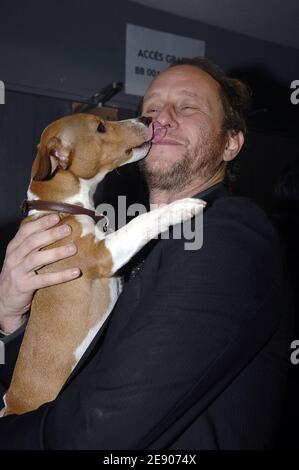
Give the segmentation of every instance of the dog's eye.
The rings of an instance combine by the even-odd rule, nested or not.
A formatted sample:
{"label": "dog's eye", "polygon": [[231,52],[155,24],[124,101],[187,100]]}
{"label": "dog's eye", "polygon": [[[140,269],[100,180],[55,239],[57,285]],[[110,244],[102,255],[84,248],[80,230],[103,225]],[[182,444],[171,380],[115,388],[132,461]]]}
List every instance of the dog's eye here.
{"label": "dog's eye", "polygon": [[98,125],[97,130],[98,132],[102,133],[106,132],[106,129],[103,123],[102,122]]}

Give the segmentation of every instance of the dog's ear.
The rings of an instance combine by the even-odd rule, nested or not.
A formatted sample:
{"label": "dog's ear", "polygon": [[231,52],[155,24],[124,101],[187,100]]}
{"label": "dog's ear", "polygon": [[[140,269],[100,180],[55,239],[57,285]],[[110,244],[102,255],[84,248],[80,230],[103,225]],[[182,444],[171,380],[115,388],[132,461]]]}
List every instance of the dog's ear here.
{"label": "dog's ear", "polygon": [[32,173],[33,180],[37,181],[41,181],[45,180],[50,179],[58,167],[62,169],[67,169],[70,163],[71,151],[70,146],[63,145],[60,139],[56,137],[52,137],[47,143],[46,145],[40,144],[38,146],[38,150],[37,155],[33,164]]}

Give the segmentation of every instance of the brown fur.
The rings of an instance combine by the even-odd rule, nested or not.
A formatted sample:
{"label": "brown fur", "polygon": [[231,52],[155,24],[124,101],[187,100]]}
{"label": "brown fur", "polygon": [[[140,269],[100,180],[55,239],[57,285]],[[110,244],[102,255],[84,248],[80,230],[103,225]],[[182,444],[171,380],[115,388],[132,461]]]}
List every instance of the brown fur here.
{"label": "brown fur", "polygon": [[[77,254],[71,257],[41,268],[38,273],[53,272],[79,265],[82,273],[81,277],[65,283],[38,290],[35,294],[32,304],[30,317],[9,390],[6,395],[7,408],[5,414],[20,414],[34,409],[56,397],[70,374],[76,362],[74,352],[84,339],[91,328],[98,323],[108,309],[110,301],[109,280],[112,270],[112,258],[103,241],[96,241],[94,235],[90,233],[81,238],[82,225],[73,215],[60,214],[61,220],[60,224],[68,224],[73,228],[70,236],[54,243],[50,247],[57,247],[73,241],[77,247]],[[41,199],[59,201],[63,202],[67,198],[77,194],[79,190],[79,178],[91,179],[100,172],[113,169],[130,159],[132,154],[131,149],[144,143],[148,136],[146,128],[120,123],[105,122],[106,133],[96,133],[97,125],[103,120],[91,115],[75,115],[60,119],[51,125],[43,132],[37,155],[32,168],[32,181],[29,189]],[[34,216],[26,218],[24,223],[31,221]],[[46,214],[41,212],[38,216]]]}

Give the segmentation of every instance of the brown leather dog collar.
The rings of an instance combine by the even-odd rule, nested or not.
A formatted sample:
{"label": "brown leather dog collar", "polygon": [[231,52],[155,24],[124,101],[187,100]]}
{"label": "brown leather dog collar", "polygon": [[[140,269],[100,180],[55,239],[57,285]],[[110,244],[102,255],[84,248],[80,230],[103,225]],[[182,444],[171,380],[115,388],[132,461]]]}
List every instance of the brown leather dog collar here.
{"label": "brown leather dog collar", "polygon": [[38,200],[27,200],[25,199],[22,203],[21,208],[22,212],[26,213],[30,210],[34,209],[35,210],[43,210],[41,211],[49,210],[54,211],[76,215],[87,215],[93,218],[96,223],[105,218],[106,220],[106,225],[105,223],[106,229],[108,224],[108,220],[106,216],[102,214],[96,215],[95,211],[90,210],[80,206],[64,203],[54,201]]}

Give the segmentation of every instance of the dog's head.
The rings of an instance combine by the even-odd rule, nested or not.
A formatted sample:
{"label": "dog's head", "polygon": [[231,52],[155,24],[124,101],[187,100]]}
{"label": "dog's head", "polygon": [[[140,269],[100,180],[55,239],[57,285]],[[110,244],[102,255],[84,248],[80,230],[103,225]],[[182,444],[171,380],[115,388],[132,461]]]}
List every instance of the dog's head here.
{"label": "dog's head", "polygon": [[150,118],[143,117],[124,121],[113,122],[104,120],[94,115],[88,114],[76,114],[61,118],[48,126],[42,134],[37,153],[32,169],[32,178],[36,181],[49,180],[57,170],[70,170],[74,176],[86,179],[90,179],[102,172],[108,172],[127,163],[137,161],[146,156],[150,148],[150,140],[154,132],[150,124]]}

